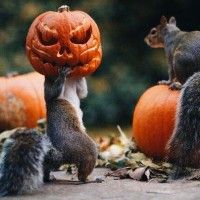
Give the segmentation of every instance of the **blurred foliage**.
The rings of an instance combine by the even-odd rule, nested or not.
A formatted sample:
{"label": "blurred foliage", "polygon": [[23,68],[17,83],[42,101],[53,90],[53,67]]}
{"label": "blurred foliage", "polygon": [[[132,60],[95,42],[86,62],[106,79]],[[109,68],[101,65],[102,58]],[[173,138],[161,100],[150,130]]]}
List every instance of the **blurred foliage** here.
{"label": "blurred foliage", "polygon": [[116,0],[79,0],[73,1],[51,0],[47,1],[43,0],[18,0],[17,2],[13,0],[0,0],[0,75],[4,75],[9,72],[14,71],[18,71],[22,73],[28,72],[33,70],[28,61],[25,55],[24,49],[26,36],[28,29],[34,18],[39,14],[48,10],[56,10],[60,5],[67,4],[74,10],[82,10],[90,14],[96,21],[100,29],[102,38],[103,50],[103,60],[100,68],[92,76],[88,77],[89,87],[89,95],[83,104],[85,121],[87,125],[97,126],[115,124],[131,124],[132,112],[139,97],[146,88],[154,84],[159,80],[167,77],[167,65],[164,54],[163,49],[151,49],[142,41],[150,28],[158,23],[161,15],[169,16],[174,15],[177,19],[179,28],[186,30],[200,29],[199,18],[199,1],[195,0],[191,1],[181,0],[151,0],[147,1],[143,0],[138,1],[134,0],[128,0],[124,1]]}

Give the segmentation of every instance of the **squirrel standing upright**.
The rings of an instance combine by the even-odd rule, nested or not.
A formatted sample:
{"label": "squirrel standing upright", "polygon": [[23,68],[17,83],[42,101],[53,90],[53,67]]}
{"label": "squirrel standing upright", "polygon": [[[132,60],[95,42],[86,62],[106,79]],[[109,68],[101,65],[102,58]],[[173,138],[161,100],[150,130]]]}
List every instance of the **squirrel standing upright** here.
{"label": "squirrel standing upright", "polygon": [[45,97],[47,112],[47,134],[54,147],[59,151],[60,151],[63,157],[61,164],[76,164],[78,171],[78,180],[85,182],[88,176],[94,169],[98,153],[97,152],[97,147],[94,141],[86,134],[82,119],[82,112],[80,106],[80,99],[87,96],[87,84],[85,78],[70,78],[66,77],[70,74],[70,69],[66,67],[62,67],[60,70],[59,76],[55,78],[45,77]]}
{"label": "squirrel standing upright", "polygon": [[158,83],[161,84],[169,85],[171,89],[181,89],[183,83],[185,83],[188,78],[196,72],[200,71],[200,31],[185,32],[180,30],[176,25],[176,19],[173,17],[171,17],[168,24],[166,17],[162,16],[160,22],[160,24],[155,27],[151,29],[150,33],[145,37],[145,41],[150,47],[155,48],[164,48],[166,56],[168,60],[169,67],[168,70],[169,80],[163,80]]}
{"label": "squirrel standing upright", "polygon": [[161,17],[160,25],[152,29],[149,34],[145,39],[146,43],[150,46],[155,48],[164,47],[169,63],[169,81],[161,81],[160,84],[169,84],[171,89],[180,89],[182,88],[177,108],[175,126],[173,133],[166,146],[167,154],[167,161],[168,161],[174,164],[174,169],[171,178],[176,179],[186,175],[187,171],[185,167],[200,168],[200,71],[200,47],[200,31],[185,32],[181,31],[176,25],[176,21],[174,17],[171,17],[168,24],[165,17]]}

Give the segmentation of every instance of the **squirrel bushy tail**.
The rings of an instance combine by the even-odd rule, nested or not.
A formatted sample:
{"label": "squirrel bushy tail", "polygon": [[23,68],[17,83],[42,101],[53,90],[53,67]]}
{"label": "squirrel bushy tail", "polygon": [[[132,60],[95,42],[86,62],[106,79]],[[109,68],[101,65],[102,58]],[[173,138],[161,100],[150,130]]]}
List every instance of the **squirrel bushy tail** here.
{"label": "squirrel bushy tail", "polygon": [[20,130],[19,128],[15,133],[5,140],[2,150],[0,160],[0,197],[10,195],[12,195],[29,192],[38,188],[42,184],[43,180],[43,164],[44,158],[46,154],[49,150],[51,145],[47,138],[43,135],[38,133],[38,129],[26,129]]}
{"label": "squirrel bushy tail", "polygon": [[173,90],[178,90],[182,89],[178,106],[174,131],[167,145],[167,160],[175,165],[175,179],[181,174],[184,175],[185,167],[200,168],[200,97],[200,31],[182,31],[177,26],[175,17],[171,17],[168,22],[166,17],[162,16],[159,24],[151,29],[149,33],[145,38],[145,42],[152,48],[164,48],[166,57],[169,65],[168,70],[169,79],[160,81],[159,84],[165,85],[169,85],[169,88]]}
{"label": "squirrel bushy tail", "polygon": [[174,172],[178,178],[179,174],[178,174],[183,168],[187,167],[200,168],[200,72],[197,72],[186,81],[181,92],[179,103],[177,108],[176,121],[175,127],[172,135],[168,143],[167,148],[167,160],[172,163],[179,168]]}

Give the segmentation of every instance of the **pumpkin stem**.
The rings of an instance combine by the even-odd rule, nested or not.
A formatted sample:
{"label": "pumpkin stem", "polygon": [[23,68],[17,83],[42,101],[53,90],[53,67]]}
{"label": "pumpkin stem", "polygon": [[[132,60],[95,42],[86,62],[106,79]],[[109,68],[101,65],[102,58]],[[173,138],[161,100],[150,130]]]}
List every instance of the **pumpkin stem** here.
{"label": "pumpkin stem", "polygon": [[60,12],[67,11],[67,13],[70,9],[70,7],[66,5],[62,5],[62,6],[58,8],[58,12]]}

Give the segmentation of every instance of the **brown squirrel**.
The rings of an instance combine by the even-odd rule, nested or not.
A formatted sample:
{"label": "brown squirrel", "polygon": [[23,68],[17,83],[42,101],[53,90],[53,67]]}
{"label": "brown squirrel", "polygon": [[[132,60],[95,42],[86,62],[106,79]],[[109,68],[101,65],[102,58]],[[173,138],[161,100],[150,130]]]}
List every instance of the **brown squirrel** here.
{"label": "brown squirrel", "polygon": [[159,84],[169,85],[171,89],[181,89],[183,85],[189,77],[200,70],[200,31],[185,32],[180,30],[176,25],[176,19],[173,17],[171,17],[168,24],[166,17],[162,16],[160,20],[160,24],[150,30],[150,33],[145,37],[145,41],[150,47],[155,48],[164,48],[166,56],[168,60],[169,67],[168,70],[169,80],[165,80],[159,81]]}
{"label": "brown squirrel", "polygon": [[97,147],[95,143],[86,133],[85,128],[83,124],[82,117],[82,112],[80,106],[80,99],[87,96],[87,84],[85,78],[67,78],[71,71],[71,69],[67,67],[62,67],[60,70],[59,76],[55,78],[45,77],[45,97],[47,112],[47,134],[54,147],[59,151],[60,151],[63,157],[61,164],[76,164],[78,171],[78,179],[83,182],[86,182],[88,176],[94,169],[98,153],[97,152]]}

